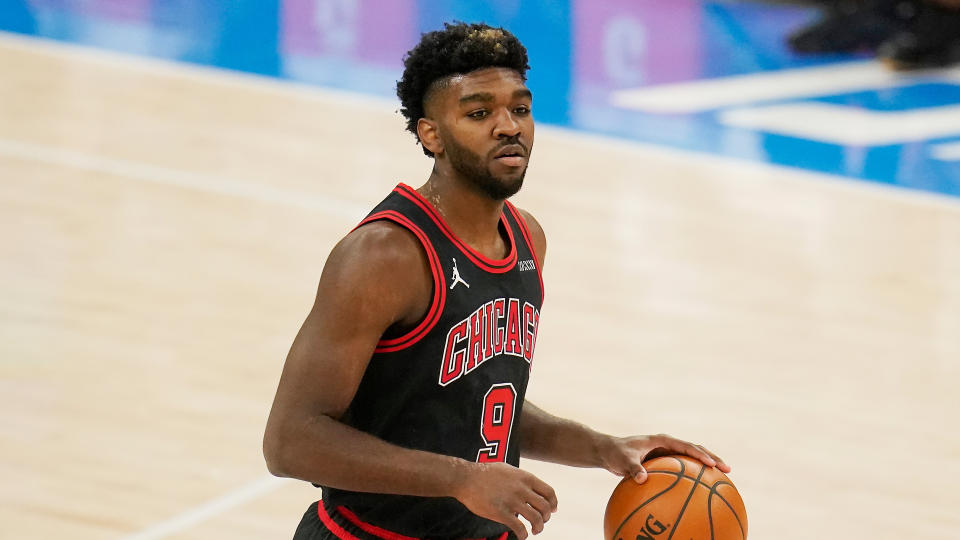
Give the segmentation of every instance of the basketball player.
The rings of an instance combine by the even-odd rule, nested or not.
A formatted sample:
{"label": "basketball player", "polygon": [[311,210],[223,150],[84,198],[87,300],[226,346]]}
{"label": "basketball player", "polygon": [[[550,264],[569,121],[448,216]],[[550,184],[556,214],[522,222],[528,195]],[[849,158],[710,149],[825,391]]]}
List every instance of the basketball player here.
{"label": "basketball player", "polygon": [[527,54],[520,42],[506,30],[482,25],[455,24],[425,35],[408,55],[398,92],[409,129],[435,163],[428,180],[417,189],[401,184],[332,250],[320,279],[315,305],[291,347],[266,428],[263,451],[272,474],[306,480],[323,487],[322,500],[307,509],[294,539],[525,539],[528,533],[522,517],[537,535],[558,506],[553,488],[518,466],[520,456],[583,467],[597,467],[645,481],[644,458],[678,452],[729,472],[723,461],[702,447],[662,435],[616,438],[549,414],[523,399],[533,357],[543,291],[540,276],[546,248],[544,233],[531,215],[505,201],[521,188],[534,140],[531,93],[526,86]]}

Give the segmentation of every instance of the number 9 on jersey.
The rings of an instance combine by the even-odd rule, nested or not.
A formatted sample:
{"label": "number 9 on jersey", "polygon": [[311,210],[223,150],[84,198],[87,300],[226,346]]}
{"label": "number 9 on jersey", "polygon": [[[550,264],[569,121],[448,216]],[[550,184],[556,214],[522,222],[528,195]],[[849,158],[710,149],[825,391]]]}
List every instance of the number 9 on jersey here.
{"label": "number 9 on jersey", "polygon": [[516,391],[511,383],[494,384],[484,396],[481,426],[481,433],[485,446],[478,451],[477,463],[505,462],[514,418],[514,413],[516,402]]}

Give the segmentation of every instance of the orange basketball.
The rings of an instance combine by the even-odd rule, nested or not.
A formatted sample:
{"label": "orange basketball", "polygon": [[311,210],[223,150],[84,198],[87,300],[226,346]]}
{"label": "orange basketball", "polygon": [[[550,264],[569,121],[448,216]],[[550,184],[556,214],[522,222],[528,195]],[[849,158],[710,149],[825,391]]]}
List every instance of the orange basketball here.
{"label": "orange basketball", "polygon": [[615,489],[607,505],[604,520],[605,540],[656,540],[660,539],[705,540],[746,540],[748,528],[745,506],[738,491],[728,477],[718,469],[705,466],[701,462],[685,456],[667,456],[653,459],[643,463],[649,477],[645,483],[639,485],[630,477],[624,479]]}

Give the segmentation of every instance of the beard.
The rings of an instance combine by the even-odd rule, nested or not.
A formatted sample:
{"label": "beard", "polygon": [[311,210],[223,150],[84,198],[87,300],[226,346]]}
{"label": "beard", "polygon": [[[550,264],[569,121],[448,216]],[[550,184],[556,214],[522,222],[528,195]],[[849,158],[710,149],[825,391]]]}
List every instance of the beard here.
{"label": "beard", "polygon": [[[527,168],[526,164],[518,173],[504,177],[497,177],[491,172],[488,160],[486,163],[483,157],[466,147],[461,145],[452,137],[448,137],[444,142],[444,147],[449,157],[451,166],[475,189],[495,200],[504,200],[516,194],[521,189]],[[515,140],[511,139],[504,142],[504,144],[520,144]],[[527,151],[527,158],[529,161],[530,151],[524,146]]]}

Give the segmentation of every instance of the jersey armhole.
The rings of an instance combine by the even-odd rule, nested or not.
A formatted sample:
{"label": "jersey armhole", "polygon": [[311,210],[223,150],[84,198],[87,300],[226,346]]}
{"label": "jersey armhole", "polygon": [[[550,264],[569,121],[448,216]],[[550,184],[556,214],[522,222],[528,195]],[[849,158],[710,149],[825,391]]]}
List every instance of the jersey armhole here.
{"label": "jersey armhole", "polygon": [[524,218],[512,203],[506,200],[505,205],[516,222],[529,251],[532,256],[540,284],[541,292],[541,305],[545,298],[545,292],[543,284],[542,269],[540,261],[527,224]]}
{"label": "jersey armhole", "polygon": [[433,280],[433,292],[431,304],[426,314],[419,324],[409,331],[399,337],[379,340],[375,349],[374,353],[385,353],[394,352],[408,348],[420,341],[438,322],[444,306],[446,297],[446,283],[439,257],[424,231],[405,216],[393,210],[386,210],[371,215],[364,219],[355,229],[372,222],[384,220],[392,222],[411,232],[418,240],[427,256]]}

